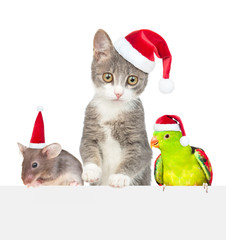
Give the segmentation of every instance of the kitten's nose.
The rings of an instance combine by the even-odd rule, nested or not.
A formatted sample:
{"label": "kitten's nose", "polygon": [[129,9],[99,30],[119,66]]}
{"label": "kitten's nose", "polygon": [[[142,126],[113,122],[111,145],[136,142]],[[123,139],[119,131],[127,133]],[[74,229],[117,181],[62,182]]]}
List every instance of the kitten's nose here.
{"label": "kitten's nose", "polygon": [[122,95],[121,93],[115,93],[115,94],[118,100]]}

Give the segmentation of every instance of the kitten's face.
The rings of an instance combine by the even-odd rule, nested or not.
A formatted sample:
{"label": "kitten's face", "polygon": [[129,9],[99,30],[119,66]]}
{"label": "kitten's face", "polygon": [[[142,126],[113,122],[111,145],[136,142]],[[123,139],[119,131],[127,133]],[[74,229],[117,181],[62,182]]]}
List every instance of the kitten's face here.
{"label": "kitten's face", "polygon": [[120,56],[114,48],[110,39],[106,33],[102,30],[98,30],[94,38],[94,54],[92,66],[92,77],[94,84],[96,92],[96,97],[101,98],[112,101],[127,101],[136,100],[143,91],[147,83],[148,74],[143,72],[135,67],[130,63]]}

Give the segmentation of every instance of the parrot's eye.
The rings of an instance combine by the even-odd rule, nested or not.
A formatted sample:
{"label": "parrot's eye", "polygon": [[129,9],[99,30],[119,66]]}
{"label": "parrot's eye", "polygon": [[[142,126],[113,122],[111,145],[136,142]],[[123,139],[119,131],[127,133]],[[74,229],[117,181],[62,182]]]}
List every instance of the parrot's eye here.
{"label": "parrot's eye", "polygon": [[32,168],[37,168],[38,167],[38,163],[37,162],[33,162],[32,164]]}
{"label": "parrot's eye", "polygon": [[166,139],[167,139],[171,136],[168,134],[167,134],[163,137]]}

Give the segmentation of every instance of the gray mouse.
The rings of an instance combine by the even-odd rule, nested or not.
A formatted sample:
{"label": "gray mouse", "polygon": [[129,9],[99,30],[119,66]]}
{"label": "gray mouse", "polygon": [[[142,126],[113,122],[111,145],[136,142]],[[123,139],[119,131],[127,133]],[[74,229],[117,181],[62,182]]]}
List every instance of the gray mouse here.
{"label": "gray mouse", "polygon": [[82,166],[78,159],[68,152],[62,149],[60,144],[55,143],[48,145],[41,149],[36,149],[30,148],[18,143],[19,148],[24,158],[22,165],[22,179],[24,184],[29,187],[36,187],[42,185],[62,185],[79,186],[83,185],[82,174]]}

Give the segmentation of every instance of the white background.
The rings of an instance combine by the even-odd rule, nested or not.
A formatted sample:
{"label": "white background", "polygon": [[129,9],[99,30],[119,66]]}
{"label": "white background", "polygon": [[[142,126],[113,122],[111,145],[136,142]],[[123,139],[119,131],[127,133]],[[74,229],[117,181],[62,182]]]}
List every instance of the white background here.
{"label": "white background", "polygon": [[[226,18],[224,1],[193,0],[185,1],[178,0],[100,1],[50,1],[46,0],[32,1],[7,1],[0,1],[0,104],[1,108],[0,129],[0,185],[23,185],[20,178],[22,157],[20,156],[16,141],[28,145],[37,113],[36,109],[37,105],[43,105],[46,136],[46,143],[60,142],[63,147],[79,158],[79,147],[82,131],[85,107],[91,99],[94,92],[91,82],[92,40],[97,29],[102,28],[107,31],[113,41],[137,29],[148,28],[162,35],[167,42],[173,57],[171,76],[177,87],[172,95],[162,95],[158,89],[158,82],[162,75],[162,62],[156,58],[156,67],[149,77],[149,83],[141,98],[144,104],[147,130],[149,141],[153,133],[153,125],[157,118],[165,114],[176,114],[181,117],[192,145],[202,147],[210,158],[214,174],[213,185],[226,185],[225,170],[226,166],[225,155],[225,81],[225,66],[226,46],[225,26]],[[0,186],[0,233],[1,239],[123,239],[198,239],[225,239],[224,224],[226,187],[213,187],[207,195],[200,187],[189,188],[169,187],[163,193],[159,187],[137,187],[122,189],[113,189],[109,187],[53,188],[29,189],[13,186],[4,188]],[[159,151],[154,149],[153,163]],[[152,185],[156,185],[153,180]]]}
{"label": "white background", "polygon": [[[79,148],[83,125],[84,111],[94,92],[91,80],[92,45],[95,32],[100,28],[106,30],[113,42],[119,38],[126,35],[132,31],[143,28],[151,29],[161,35],[167,42],[173,58],[171,72],[171,77],[174,81],[176,86],[175,91],[170,95],[161,94],[158,88],[158,82],[162,75],[162,62],[156,58],[156,67],[149,77],[149,83],[141,97],[144,105],[147,131],[150,140],[153,133],[153,125],[157,118],[165,114],[176,114],[182,118],[186,132],[190,139],[191,145],[201,147],[205,150],[211,161],[213,169],[213,185],[226,185],[225,170],[226,166],[225,151],[225,81],[225,69],[226,43],[225,26],[226,18],[224,1],[177,1],[173,0],[147,1],[51,1],[42,0],[38,1],[0,1],[0,80],[1,84],[0,93],[1,114],[0,123],[0,144],[1,148],[0,163],[0,185],[23,185],[20,178],[22,158],[18,152],[17,142],[28,145],[30,140],[35,119],[37,115],[36,107],[41,104],[44,108],[43,114],[45,125],[46,144],[58,142],[67,150],[80,159]],[[159,151],[154,149],[153,163]],[[153,179],[152,185],[156,185]]]}

